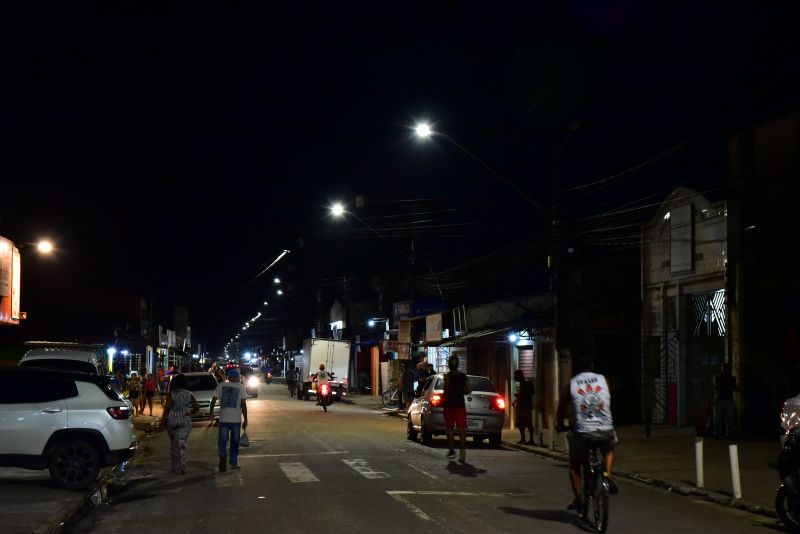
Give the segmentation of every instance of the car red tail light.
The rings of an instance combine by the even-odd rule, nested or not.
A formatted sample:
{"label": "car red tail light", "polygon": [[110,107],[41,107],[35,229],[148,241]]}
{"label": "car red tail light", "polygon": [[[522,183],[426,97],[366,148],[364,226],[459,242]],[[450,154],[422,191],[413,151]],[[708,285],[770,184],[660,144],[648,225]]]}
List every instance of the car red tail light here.
{"label": "car red tail light", "polygon": [[437,407],[442,405],[442,400],[443,402],[442,396],[437,394],[435,394],[431,397],[430,402],[431,406]]}
{"label": "car red tail light", "polygon": [[118,406],[114,407],[108,407],[107,411],[112,418],[118,420],[124,420],[130,418],[130,413],[129,409],[125,406]]}
{"label": "car red tail light", "polygon": [[491,404],[491,409],[499,411],[504,411],[506,407],[506,403],[504,398],[500,396],[496,396],[493,400]]}

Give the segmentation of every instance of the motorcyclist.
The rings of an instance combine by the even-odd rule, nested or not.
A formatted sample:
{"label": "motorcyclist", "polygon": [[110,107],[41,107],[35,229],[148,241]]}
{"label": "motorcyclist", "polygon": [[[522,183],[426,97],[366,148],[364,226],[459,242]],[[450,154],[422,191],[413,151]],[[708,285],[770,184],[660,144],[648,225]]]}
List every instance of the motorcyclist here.
{"label": "motorcyclist", "polygon": [[[317,392],[320,388],[323,384],[330,386],[331,374],[326,371],[324,364],[320,364],[318,372],[314,376],[314,381],[316,384]],[[317,405],[320,405],[319,395],[317,395]]]}

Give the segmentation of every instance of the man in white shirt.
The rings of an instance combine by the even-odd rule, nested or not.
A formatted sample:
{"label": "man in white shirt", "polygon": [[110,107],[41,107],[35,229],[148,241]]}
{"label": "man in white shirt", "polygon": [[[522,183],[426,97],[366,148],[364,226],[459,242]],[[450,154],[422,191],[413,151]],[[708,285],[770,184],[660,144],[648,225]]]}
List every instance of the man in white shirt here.
{"label": "man in white shirt", "polygon": [[[315,384],[316,382],[317,391],[319,391],[319,388],[324,384],[330,385],[329,384],[331,377],[329,373],[325,369],[325,365],[320,363],[319,370],[315,375],[314,380]],[[317,405],[320,405],[319,395],[317,395]]]}
{"label": "man in white shirt", "polygon": [[239,469],[238,462],[238,454],[240,435],[240,430],[246,429],[248,422],[246,402],[247,395],[245,386],[241,383],[239,371],[231,368],[228,372],[228,382],[219,383],[212,398],[210,408],[210,417],[213,422],[214,408],[218,399],[220,403],[219,432],[218,440],[219,456],[219,472],[226,472],[227,448],[229,440],[230,446],[229,462],[232,469]]}

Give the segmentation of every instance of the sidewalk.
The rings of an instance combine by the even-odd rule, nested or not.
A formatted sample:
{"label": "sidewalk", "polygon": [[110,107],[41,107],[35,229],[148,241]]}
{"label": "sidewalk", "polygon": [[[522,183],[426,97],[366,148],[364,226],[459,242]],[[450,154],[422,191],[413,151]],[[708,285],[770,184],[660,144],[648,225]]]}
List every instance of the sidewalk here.
{"label": "sidewalk", "polygon": [[[704,490],[695,487],[695,442],[694,429],[686,427],[652,427],[652,438],[645,438],[644,426],[627,426],[616,428],[619,439],[616,449],[616,474],[648,483],[682,494],[698,495],[719,503],[774,517],[774,497],[779,481],[775,467],[780,449],[777,441],[742,439],[730,441],[703,438],[704,474]],[[516,444],[520,436],[517,430],[504,430],[503,435],[504,444],[512,447],[559,459],[566,459],[566,449],[563,435],[555,435],[554,451],[547,450],[548,432],[543,432],[545,447]],[[734,499],[732,493],[729,444],[736,444],[738,448],[742,495],[742,499]]]}

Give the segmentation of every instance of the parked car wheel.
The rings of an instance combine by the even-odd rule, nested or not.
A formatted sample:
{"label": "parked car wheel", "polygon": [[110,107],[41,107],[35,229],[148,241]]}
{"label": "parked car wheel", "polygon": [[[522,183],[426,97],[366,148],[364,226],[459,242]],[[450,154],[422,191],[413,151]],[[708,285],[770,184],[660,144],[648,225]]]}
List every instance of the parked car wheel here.
{"label": "parked car wheel", "polygon": [[72,440],[56,445],[49,459],[49,468],[52,479],[61,486],[70,489],[84,489],[96,480],[100,469],[99,453],[89,442],[78,440]]}
{"label": "parked car wheel", "polygon": [[427,445],[431,445],[433,438],[432,434],[427,428],[423,422],[421,429],[421,440],[422,444]]}
{"label": "parked car wheel", "polygon": [[499,448],[501,445],[501,440],[502,436],[501,433],[498,433],[490,435],[489,440],[490,446],[495,448]]}
{"label": "parked car wheel", "polygon": [[407,424],[407,439],[408,439],[412,441],[416,441],[418,436],[418,432],[414,429],[412,424],[410,420],[409,420]]}

